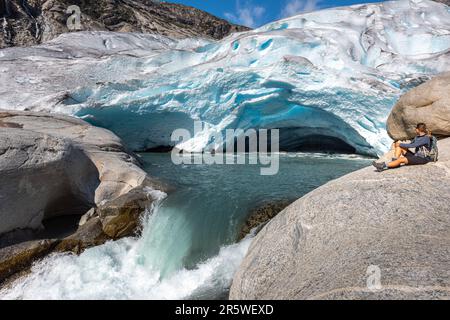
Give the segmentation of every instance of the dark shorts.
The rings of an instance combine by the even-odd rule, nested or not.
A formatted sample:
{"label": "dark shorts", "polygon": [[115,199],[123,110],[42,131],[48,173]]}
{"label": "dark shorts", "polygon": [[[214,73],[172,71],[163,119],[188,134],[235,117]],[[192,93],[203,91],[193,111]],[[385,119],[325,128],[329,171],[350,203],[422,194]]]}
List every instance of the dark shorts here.
{"label": "dark shorts", "polygon": [[429,161],[430,163],[430,159],[417,156],[412,153],[413,152],[408,151],[405,155],[408,161],[408,165],[423,165],[428,163]]}

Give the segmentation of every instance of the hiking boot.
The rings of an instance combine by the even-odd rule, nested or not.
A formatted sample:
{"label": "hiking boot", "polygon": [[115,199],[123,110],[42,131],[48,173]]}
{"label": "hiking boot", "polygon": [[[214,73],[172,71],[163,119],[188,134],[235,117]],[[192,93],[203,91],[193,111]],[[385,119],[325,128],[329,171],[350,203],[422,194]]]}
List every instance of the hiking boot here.
{"label": "hiking boot", "polygon": [[381,172],[389,168],[387,166],[383,161],[383,163],[379,163],[375,161],[371,164],[378,170],[376,171]]}

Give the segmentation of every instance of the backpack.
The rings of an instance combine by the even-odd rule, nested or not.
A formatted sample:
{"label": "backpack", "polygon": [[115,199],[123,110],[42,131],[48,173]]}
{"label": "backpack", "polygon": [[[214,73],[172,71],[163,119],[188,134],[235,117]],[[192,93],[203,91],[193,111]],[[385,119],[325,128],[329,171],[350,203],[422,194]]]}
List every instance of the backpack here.
{"label": "backpack", "polygon": [[431,161],[436,162],[438,161],[438,141],[436,137],[431,135],[430,138],[431,144],[429,154],[430,159],[431,157]]}
{"label": "backpack", "polygon": [[425,146],[424,146],[420,148],[420,152],[426,157],[430,158],[432,162],[437,162],[438,160],[438,147],[437,145],[438,141],[436,137],[432,135],[430,135],[430,148],[428,148]]}

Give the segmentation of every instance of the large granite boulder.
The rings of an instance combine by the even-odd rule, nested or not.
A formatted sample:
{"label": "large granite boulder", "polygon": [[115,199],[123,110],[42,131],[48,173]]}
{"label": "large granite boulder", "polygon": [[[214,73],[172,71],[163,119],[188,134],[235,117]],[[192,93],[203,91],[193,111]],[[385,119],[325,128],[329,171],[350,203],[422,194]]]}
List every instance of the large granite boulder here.
{"label": "large granite boulder", "polygon": [[450,72],[442,74],[423,84],[415,88],[403,95],[393,109],[387,121],[387,129],[390,136],[395,140],[401,140],[408,139],[415,136],[415,128],[418,122],[425,122],[432,133],[438,136],[445,137],[450,136]]}
{"label": "large granite boulder", "polygon": [[441,158],[439,162],[423,166],[409,167],[378,173],[372,168],[366,168],[333,181],[313,191],[290,206],[271,221],[256,237],[234,279],[230,295],[232,299],[450,299],[450,189],[450,138],[439,142]]}
{"label": "large granite boulder", "polygon": [[[36,229],[40,227],[43,220],[62,214],[68,215],[86,210],[95,205],[93,197],[95,188],[99,185],[98,174],[96,168],[87,156],[67,140],[27,130],[12,128],[0,128],[0,235],[16,229]],[[82,189],[76,186],[84,186]]]}
{"label": "large granite boulder", "polygon": [[[139,228],[142,213],[160,194],[161,186],[152,180],[141,168],[134,155],[123,146],[119,138],[109,131],[92,126],[81,120],[67,116],[28,112],[2,111],[0,117],[0,281],[15,272],[50,250],[80,252],[88,247],[101,244],[108,240],[134,235]],[[41,243],[53,245],[42,248],[35,248]],[[45,223],[56,218],[61,219],[56,223]],[[35,241],[49,238],[49,242]]]}

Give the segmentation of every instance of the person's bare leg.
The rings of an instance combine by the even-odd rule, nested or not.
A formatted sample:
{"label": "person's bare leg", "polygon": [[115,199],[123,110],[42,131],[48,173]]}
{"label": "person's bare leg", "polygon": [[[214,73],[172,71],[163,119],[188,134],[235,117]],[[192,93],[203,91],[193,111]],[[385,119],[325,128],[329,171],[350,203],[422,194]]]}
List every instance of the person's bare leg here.
{"label": "person's bare leg", "polygon": [[387,164],[388,168],[397,168],[401,166],[403,164],[407,165],[408,163],[408,161],[406,157],[401,157],[396,160]]}
{"label": "person's bare leg", "polygon": [[406,154],[407,151],[408,150],[400,147],[400,142],[395,142],[397,143],[394,143],[395,152],[393,153],[395,154],[395,158],[399,159],[401,156]]}
{"label": "person's bare leg", "polygon": [[396,156],[395,160],[389,163],[384,162],[382,163],[375,161],[371,164],[378,170],[376,171],[381,172],[388,169],[397,168],[404,164],[404,165],[408,165],[408,161],[405,156],[407,152],[407,149],[400,148],[400,144],[401,143],[397,142],[393,144],[395,155]]}

